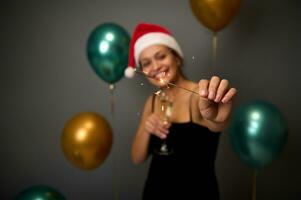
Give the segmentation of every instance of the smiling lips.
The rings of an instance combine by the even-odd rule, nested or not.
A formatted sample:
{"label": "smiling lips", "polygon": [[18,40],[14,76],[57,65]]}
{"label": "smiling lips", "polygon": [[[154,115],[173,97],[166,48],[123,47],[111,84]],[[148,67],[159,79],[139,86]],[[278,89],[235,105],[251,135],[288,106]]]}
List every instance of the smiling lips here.
{"label": "smiling lips", "polygon": [[166,72],[165,71],[161,71],[163,72],[160,72],[154,75],[155,78],[159,80],[165,77],[166,76]]}
{"label": "smiling lips", "polygon": [[168,70],[163,70],[165,71],[161,71],[153,73],[146,73],[144,72],[147,76],[148,77],[158,81],[161,83],[165,83],[164,77],[165,79],[168,75]]}

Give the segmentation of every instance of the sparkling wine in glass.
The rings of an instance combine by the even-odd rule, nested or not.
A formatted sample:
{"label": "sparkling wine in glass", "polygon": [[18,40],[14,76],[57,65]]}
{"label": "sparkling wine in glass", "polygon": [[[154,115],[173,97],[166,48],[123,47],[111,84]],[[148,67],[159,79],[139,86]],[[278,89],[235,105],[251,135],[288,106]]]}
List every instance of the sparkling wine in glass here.
{"label": "sparkling wine in glass", "polygon": [[[172,112],[173,103],[170,95],[167,95],[167,93],[163,91],[162,91],[158,94],[159,96],[159,114],[164,123],[169,123],[171,118]],[[172,148],[168,145],[166,139],[163,139],[159,149],[156,149],[155,152],[159,155],[169,155],[173,153],[173,152]]]}

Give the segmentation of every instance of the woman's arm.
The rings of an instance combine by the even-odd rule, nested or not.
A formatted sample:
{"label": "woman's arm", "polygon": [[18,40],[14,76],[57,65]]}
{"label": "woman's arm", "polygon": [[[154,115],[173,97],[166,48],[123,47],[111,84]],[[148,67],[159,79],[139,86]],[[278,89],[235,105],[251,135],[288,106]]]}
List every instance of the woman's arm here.
{"label": "woman's arm", "polygon": [[150,138],[150,134],[146,131],[145,127],[145,123],[146,119],[151,113],[151,105],[152,97],[150,96],[147,100],[144,107],[143,113],[141,119],[140,124],[134,138],[132,145],[131,154],[133,163],[137,164],[141,164],[142,163],[147,159],[148,155],[148,147]]}

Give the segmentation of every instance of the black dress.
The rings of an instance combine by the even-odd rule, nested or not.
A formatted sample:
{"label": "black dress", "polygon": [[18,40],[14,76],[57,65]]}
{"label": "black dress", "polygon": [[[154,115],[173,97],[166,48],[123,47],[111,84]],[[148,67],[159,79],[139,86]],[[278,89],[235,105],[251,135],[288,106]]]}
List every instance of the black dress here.
{"label": "black dress", "polygon": [[158,149],[162,141],[157,137],[152,135],[150,141],[149,150],[152,157],[148,175],[143,192],[143,200],[155,200],[190,199],[202,199],[219,200],[219,193],[215,170],[215,161],[220,133],[211,132],[208,128],[192,122],[191,108],[190,110],[190,121],[186,123],[173,123],[169,130],[169,134],[167,138],[167,144],[173,149],[173,153],[167,156],[154,154],[154,149]]}

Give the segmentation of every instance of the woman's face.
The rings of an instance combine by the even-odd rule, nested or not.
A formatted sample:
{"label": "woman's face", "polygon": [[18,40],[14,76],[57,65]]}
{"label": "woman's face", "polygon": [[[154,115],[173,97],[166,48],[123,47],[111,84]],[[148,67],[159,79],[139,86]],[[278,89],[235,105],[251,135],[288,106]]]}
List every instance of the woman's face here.
{"label": "woman's face", "polygon": [[162,86],[166,85],[166,82],[172,82],[176,80],[180,74],[178,68],[181,62],[179,58],[173,53],[171,49],[163,45],[152,45],[142,51],[139,57],[139,62],[142,69],[144,73],[153,78],[148,78],[148,80],[152,83],[157,86]]}

